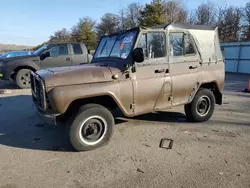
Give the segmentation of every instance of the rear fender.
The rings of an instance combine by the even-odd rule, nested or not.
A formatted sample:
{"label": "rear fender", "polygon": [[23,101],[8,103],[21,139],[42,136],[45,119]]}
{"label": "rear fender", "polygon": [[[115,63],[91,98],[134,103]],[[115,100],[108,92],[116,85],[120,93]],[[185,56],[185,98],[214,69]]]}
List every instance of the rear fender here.
{"label": "rear fender", "polygon": [[219,84],[215,81],[207,83],[202,83],[202,84],[198,82],[196,84],[193,88],[190,94],[189,98],[188,103],[191,103],[193,99],[198,91],[198,90],[203,88],[208,89],[212,91],[213,91],[216,101],[216,105],[217,104],[221,105],[222,103],[222,94],[219,89]]}

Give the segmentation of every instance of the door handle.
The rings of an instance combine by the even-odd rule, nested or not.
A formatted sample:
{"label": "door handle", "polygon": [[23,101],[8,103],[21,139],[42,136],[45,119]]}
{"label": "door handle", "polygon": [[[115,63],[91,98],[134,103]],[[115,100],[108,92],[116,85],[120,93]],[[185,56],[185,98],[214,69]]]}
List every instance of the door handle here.
{"label": "door handle", "polygon": [[198,68],[198,66],[189,66],[189,69],[194,69]]}
{"label": "door handle", "polygon": [[65,59],[68,61],[70,61],[72,59],[69,57]]}
{"label": "door handle", "polygon": [[157,69],[156,68],[155,73],[161,73],[165,71],[165,69]]}

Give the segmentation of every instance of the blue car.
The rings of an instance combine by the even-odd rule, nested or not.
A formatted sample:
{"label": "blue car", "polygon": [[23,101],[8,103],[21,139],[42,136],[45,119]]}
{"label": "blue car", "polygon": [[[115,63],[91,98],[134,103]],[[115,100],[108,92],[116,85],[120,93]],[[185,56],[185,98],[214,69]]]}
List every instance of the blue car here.
{"label": "blue car", "polygon": [[13,57],[19,56],[23,56],[32,55],[32,51],[12,51],[4,53],[1,57],[0,55],[0,60],[3,59]]}

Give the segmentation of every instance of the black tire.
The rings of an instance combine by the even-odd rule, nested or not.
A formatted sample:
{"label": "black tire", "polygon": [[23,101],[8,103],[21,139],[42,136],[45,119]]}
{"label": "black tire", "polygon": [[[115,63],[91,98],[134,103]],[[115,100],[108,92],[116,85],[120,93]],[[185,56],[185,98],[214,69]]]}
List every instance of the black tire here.
{"label": "black tire", "polygon": [[[69,128],[69,135],[71,144],[76,151],[87,151],[92,150],[98,148],[107,144],[112,136],[114,128],[115,123],[114,118],[112,114],[109,110],[102,106],[97,104],[86,104],[79,109],[79,111],[73,120],[71,125]],[[98,140],[94,141],[89,141],[87,137],[88,137],[88,135],[84,135],[94,131],[93,135],[97,134],[96,137],[98,137]],[[97,133],[99,131],[98,135]]]}
{"label": "black tire", "polygon": [[[199,122],[203,122],[209,120],[212,116],[214,111],[215,105],[215,98],[213,92],[207,89],[200,89],[196,94],[191,103],[185,105],[184,110],[185,108],[186,117],[188,121]],[[207,103],[207,107],[206,105]]]}
{"label": "black tire", "polygon": [[15,81],[19,88],[24,89],[32,87],[30,85],[30,74],[31,70],[29,69],[22,69],[18,71],[15,76]]}

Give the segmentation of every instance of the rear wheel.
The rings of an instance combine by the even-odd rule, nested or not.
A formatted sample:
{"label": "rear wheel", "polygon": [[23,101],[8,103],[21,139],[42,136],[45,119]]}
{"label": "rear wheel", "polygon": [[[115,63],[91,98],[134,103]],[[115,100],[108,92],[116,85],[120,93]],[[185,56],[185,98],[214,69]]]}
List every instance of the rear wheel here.
{"label": "rear wheel", "polygon": [[15,76],[15,81],[19,88],[23,89],[28,88],[30,88],[30,74],[31,70],[29,69],[22,69],[18,71]]}
{"label": "rear wheel", "polygon": [[94,150],[92,149],[98,148],[107,144],[111,137],[113,132],[114,126],[114,120],[113,116],[109,110],[102,106],[97,104],[88,104],[81,107],[78,113],[74,119],[69,130],[70,141],[75,150],[79,151],[83,151]]}
{"label": "rear wheel", "polygon": [[185,105],[185,110],[186,116],[189,121],[199,122],[203,122],[209,120],[213,114],[215,106],[215,98],[213,92],[207,89],[200,89],[196,94],[193,100],[190,104]]}

